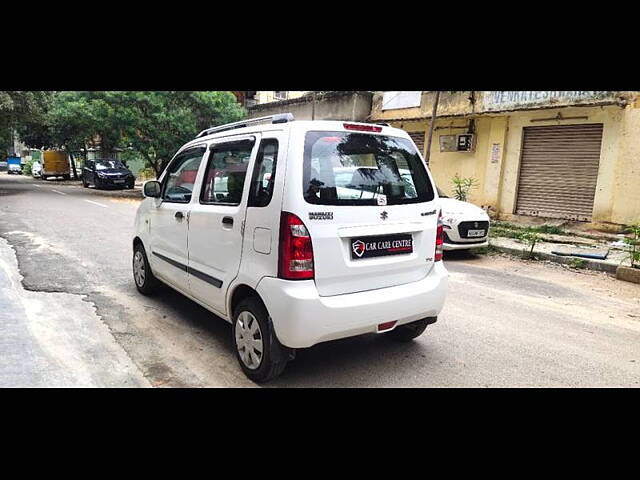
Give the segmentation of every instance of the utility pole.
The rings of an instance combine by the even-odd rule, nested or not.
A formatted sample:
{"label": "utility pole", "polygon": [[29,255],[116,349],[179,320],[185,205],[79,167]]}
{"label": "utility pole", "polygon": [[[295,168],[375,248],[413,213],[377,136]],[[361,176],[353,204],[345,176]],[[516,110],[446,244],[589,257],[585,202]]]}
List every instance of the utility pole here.
{"label": "utility pole", "polygon": [[433,106],[430,126],[427,144],[427,147],[425,155],[425,162],[428,167],[430,160],[431,147],[436,118],[438,106],[441,91],[436,91],[435,94]]}
{"label": "utility pole", "polygon": [[312,94],[312,120],[315,120],[315,115],[316,97],[316,91],[313,91]]}

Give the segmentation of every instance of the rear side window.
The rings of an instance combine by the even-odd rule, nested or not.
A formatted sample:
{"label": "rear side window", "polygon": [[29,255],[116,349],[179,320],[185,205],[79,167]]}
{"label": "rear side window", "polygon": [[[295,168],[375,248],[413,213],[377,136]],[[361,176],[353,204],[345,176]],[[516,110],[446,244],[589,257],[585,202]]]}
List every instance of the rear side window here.
{"label": "rear side window", "polygon": [[323,205],[393,205],[426,202],[434,199],[433,188],[423,163],[411,142],[402,138],[360,133],[338,132],[314,132],[307,132],[305,140],[303,185],[305,199],[308,203]]}
{"label": "rear side window", "polygon": [[248,167],[254,144],[254,140],[244,140],[211,146],[211,152],[204,178],[204,182],[201,195],[201,203],[208,204],[240,205]]}
{"label": "rear side window", "polygon": [[268,206],[271,200],[273,193],[275,178],[278,150],[278,141],[275,139],[266,139],[261,142],[256,159],[252,181],[249,202],[249,207],[264,207]]}

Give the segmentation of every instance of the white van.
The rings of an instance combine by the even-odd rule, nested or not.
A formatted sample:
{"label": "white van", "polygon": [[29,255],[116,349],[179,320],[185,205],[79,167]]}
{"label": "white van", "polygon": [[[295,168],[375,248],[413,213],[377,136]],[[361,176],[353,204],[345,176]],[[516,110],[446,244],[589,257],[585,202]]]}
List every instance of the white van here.
{"label": "white van", "polygon": [[161,281],[233,324],[233,337],[240,366],[249,378],[260,383],[279,375],[298,350],[321,342],[374,332],[388,334],[400,340],[413,340],[435,321],[445,302],[448,274],[441,261],[443,234],[436,186],[408,133],[388,126],[341,121],[294,121],[291,113],[244,121],[206,130],[180,149],[158,180],[144,183],[144,199],[137,213],[133,246],[133,274],[138,291],[148,295]]}

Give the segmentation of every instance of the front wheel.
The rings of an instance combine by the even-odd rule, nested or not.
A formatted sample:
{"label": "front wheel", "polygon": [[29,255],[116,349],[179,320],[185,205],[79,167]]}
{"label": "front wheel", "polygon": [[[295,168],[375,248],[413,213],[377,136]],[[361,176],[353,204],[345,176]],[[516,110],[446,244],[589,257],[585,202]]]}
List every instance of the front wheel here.
{"label": "front wheel", "polygon": [[389,334],[393,339],[402,342],[408,342],[418,337],[423,334],[427,327],[429,325],[437,321],[437,316],[423,319],[414,322],[399,326],[392,330]]}
{"label": "front wheel", "polygon": [[276,337],[270,325],[269,317],[265,307],[257,297],[250,297],[240,302],[234,311],[233,322],[233,339],[236,351],[236,356],[243,371],[248,378],[257,383],[267,382],[277,377],[283,372],[288,360],[287,354]]}
{"label": "front wheel", "polygon": [[139,292],[145,295],[150,295],[157,289],[159,282],[152,272],[147,258],[145,250],[142,244],[138,243],[134,249],[133,261],[132,261],[134,281]]}

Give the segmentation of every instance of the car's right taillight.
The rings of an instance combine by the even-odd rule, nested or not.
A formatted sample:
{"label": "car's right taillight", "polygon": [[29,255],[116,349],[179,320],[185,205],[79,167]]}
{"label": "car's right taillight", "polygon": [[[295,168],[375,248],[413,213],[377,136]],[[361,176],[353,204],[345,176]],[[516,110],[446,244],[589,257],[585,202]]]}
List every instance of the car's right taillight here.
{"label": "car's right taillight", "polygon": [[435,262],[442,261],[443,257],[444,228],[442,221],[442,212],[440,211],[438,218],[435,248],[434,259]]}
{"label": "car's right taillight", "polygon": [[279,278],[290,280],[309,279],[313,279],[314,275],[314,268],[312,242],[310,235],[306,227],[300,218],[293,214],[288,212],[282,212],[280,227],[279,260]]}

